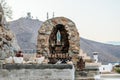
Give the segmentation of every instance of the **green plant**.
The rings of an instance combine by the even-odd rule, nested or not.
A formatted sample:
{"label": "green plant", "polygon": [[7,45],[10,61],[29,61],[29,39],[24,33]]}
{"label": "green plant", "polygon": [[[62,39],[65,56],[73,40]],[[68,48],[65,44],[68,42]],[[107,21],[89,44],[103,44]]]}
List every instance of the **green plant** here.
{"label": "green plant", "polygon": [[115,68],[115,71],[118,73],[120,73],[120,67],[118,68],[119,67]]}

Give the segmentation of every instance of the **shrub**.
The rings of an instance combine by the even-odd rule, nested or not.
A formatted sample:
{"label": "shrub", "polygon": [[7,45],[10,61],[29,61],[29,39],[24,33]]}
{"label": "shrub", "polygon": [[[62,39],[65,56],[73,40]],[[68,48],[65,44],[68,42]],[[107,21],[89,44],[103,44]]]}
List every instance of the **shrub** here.
{"label": "shrub", "polygon": [[115,71],[118,73],[120,73],[120,66],[119,68],[115,68]]}

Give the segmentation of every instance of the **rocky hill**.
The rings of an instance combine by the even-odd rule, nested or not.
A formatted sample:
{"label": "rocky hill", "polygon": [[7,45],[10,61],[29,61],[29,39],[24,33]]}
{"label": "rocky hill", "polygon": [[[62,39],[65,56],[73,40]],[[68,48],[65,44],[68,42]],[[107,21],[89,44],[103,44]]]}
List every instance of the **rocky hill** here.
{"label": "rocky hill", "polygon": [[35,38],[37,38],[38,30],[39,29],[41,24],[42,24],[42,21],[40,21],[37,19],[26,18],[28,17],[24,18],[20,18],[17,20],[10,22],[9,23],[9,27],[16,35],[18,43],[20,46],[22,50],[26,50],[29,49],[27,50],[34,49],[36,48],[37,39]]}
{"label": "rocky hill", "polygon": [[[23,50],[28,49],[35,49],[36,45],[37,36],[38,30],[40,27],[42,23],[42,21],[40,21],[37,19],[24,18],[20,18],[20,19],[13,21],[9,23],[9,27],[16,35],[18,42],[20,46]],[[80,43],[81,49],[84,49],[82,50],[88,54],[88,55],[92,57],[92,53],[95,52],[99,52],[99,60],[106,63],[107,62],[115,62],[119,60],[120,56],[120,47],[119,45],[115,46],[116,45],[105,44],[89,40],[82,38],[80,38]]]}

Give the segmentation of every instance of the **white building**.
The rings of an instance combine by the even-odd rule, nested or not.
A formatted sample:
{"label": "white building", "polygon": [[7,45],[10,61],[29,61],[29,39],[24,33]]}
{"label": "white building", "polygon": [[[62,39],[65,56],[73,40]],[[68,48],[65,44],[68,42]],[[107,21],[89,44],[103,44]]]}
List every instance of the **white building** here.
{"label": "white building", "polygon": [[93,58],[96,64],[97,62],[98,64],[98,52],[93,52]]}
{"label": "white building", "polygon": [[101,73],[110,72],[112,71],[113,67],[111,63],[107,64],[109,65],[101,65],[99,68],[99,70]]}

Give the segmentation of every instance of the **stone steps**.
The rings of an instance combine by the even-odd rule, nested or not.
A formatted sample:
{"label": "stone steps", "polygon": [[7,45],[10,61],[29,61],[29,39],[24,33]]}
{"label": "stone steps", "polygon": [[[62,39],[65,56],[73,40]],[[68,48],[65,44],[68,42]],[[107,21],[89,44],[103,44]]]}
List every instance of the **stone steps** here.
{"label": "stone steps", "polygon": [[95,80],[93,76],[88,74],[86,71],[75,71],[75,80]]}

